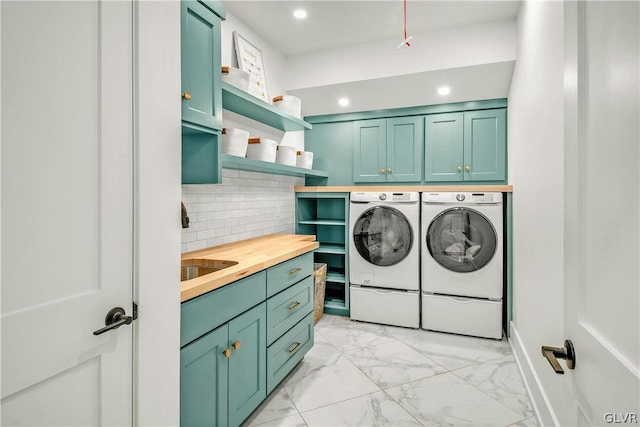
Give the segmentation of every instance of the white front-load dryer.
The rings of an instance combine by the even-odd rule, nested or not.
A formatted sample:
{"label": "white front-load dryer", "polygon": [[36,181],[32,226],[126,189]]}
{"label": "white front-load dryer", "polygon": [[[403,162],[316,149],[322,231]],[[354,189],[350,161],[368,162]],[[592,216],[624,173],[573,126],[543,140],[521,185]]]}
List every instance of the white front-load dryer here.
{"label": "white front-load dryer", "polygon": [[422,328],[492,338],[502,338],[503,259],[503,216],[502,193],[442,192],[424,192],[422,196],[421,248],[422,252]]}
{"label": "white front-load dryer", "polygon": [[419,291],[420,287],[419,262],[419,193],[415,192],[353,192],[350,196],[349,231],[350,315],[352,319],[415,328],[419,327]]}

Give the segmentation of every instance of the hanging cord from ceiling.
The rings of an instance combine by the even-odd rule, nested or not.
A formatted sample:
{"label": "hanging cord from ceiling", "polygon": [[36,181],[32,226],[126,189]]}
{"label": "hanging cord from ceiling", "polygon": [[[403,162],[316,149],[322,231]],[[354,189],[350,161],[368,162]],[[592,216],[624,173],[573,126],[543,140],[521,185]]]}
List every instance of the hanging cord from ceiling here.
{"label": "hanging cord from ceiling", "polygon": [[404,40],[397,46],[397,50],[398,49],[405,45],[409,47],[411,46],[410,41],[413,37],[414,36],[407,37],[407,0],[403,0],[404,16]]}

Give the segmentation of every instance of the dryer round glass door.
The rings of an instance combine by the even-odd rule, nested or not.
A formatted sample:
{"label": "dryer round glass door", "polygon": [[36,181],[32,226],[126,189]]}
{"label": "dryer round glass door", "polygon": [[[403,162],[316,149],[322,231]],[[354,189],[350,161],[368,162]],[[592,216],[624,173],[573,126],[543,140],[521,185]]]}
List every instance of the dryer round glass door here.
{"label": "dryer round glass door", "polygon": [[466,208],[452,208],[442,212],[431,221],[426,234],[426,245],[430,254],[440,265],[449,270],[461,273],[476,271],[487,265],[496,253],[497,245],[497,237],[495,229],[490,221],[478,211]]}
{"label": "dryer round glass door", "polygon": [[377,206],[367,210],[359,217],[354,226],[353,235],[355,246],[358,252],[366,261],[378,266],[389,266],[399,263],[409,254],[413,244],[413,233],[409,221],[405,215],[396,209],[385,206]]}

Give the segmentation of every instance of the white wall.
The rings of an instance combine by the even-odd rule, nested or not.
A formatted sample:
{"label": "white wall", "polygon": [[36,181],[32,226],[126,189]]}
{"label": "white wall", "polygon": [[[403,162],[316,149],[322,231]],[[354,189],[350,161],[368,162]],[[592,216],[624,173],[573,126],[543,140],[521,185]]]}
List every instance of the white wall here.
{"label": "white wall", "polygon": [[304,185],[304,178],[245,171],[223,169],[223,177],[222,184],[208,185],[183,185],[183,198],[190,220],[190,227],[182,231],[182,253],[272,233],[294,233],[295,198],[294,187]]}
{"label": "white wall", "polygon": [[289,57],[286,63],[286,89],[290,90],[387,77],[428,71],[515,60],[515,52],[516,26],[514,20],[509,20],[436,31],[415,35],[410,49],[396,49],[397,44],[379,41]]}
{"label": "white wall", "polygon": [[[262,50],[268,89],[270,99],[276,96],[287,94],[285,89],[286,75],[286,59],[282,53],[256,33],[233,14],[227,11],[226,18],[221,27],[222,51],[222,65],[238,67],[234,45],[233,32],[236,31]],[[252,137],[265,137],[277,140],[283,145],[293,146],[300,150],[304,150],[304,132],[283,132],[269,128],[252,120],[246,119],[225,110],[223,114],[223,126],[231,128],[236,127],[250,131]]]}
{"label": "white wall", "polygon": [[555,374],[546,360],[540,354],[540,345],[561,345],[564,341],[563,318],[563,276],[564,272],[563,245],[564,232],[563,223],[563,154],[564,150],[563,123],[564,82],[563,77],[563,2],[526,1],[522,5],[518,19],[518,32],[517,59],[509,94],[508,134],[509,146],[509,181],[513,186],[513,320],[512,329],[517,349],[521,351],[521,362],[544,425],[552,424],[566,418],[561,414],[548,413],[545,409],[550,400],[555,408],[571,407],[562,403],[568,393],[562,386],[562,376]]}
{"label": "white wall", "polygon": [[178,99],[180,93],[180,3],[176,1],[161,2],[137,1],[137,53],[136,97],[137,103],[135,229],[135,269],[136,299],[139,305],[139,318],[134,324],[137,337],[136,418],[135,426],[179,426],[179,354],[180,320],[179,265],[180,256],[181,108]]}

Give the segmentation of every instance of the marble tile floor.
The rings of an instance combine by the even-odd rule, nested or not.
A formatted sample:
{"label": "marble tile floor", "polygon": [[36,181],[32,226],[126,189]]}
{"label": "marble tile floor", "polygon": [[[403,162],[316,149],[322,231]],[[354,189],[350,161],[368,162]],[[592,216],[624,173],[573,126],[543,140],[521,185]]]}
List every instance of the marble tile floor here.
{"label": "marble tile floor", "polygon": [[245,426],[532,426],[539,425],[536,418],[508,342],[351,321],[347,318],[325,314],[315,327],[315,345],[300,363],[246,422]]}

